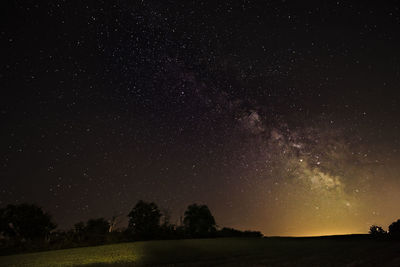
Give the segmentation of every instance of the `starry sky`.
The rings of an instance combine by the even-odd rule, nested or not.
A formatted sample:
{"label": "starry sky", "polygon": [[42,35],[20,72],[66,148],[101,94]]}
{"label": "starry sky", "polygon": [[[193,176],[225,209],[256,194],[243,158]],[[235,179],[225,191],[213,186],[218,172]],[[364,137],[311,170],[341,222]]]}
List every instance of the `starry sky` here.
{"label": "starry sky", "polygon": [[79,221],[97,217],[125,216],[139,199],[155,202],[177,222],[188,205],[194,202],[208,204],[219,226],[262,231],[266,235],[308,235],[366,233],[372,223],[386,226],[400,217],[400,4],[395,1],[354,3],[350,1],[144,1],[11,1],[2,1],[0,11],[0,122],[0,204],[36,203],[52,214],[59,227],[67,228]]}

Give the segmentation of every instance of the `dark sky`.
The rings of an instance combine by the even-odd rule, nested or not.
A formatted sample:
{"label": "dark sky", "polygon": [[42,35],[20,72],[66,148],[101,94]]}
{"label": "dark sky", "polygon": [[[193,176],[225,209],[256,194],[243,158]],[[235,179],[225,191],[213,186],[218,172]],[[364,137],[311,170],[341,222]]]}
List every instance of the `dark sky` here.
{"label": "dark sky", "polygon": [[385,226],[400,216],[400,21],[400,9],[397,1],[365,1],[358,3],[343,1],[60,1],[11,1],[2,1],[0,11],[0,105],[1,126],[0,153],[0,204],[34,202],[50,212],[61,228],[69,227],[75,222],[101,216],[126,215],[138,200],[154,201],[163,209],[169,209],[176,222],[188,205],[195,202],[208,204],[219,225],[262,231],[265,235],[304,235],[366,232],[373,222]]}

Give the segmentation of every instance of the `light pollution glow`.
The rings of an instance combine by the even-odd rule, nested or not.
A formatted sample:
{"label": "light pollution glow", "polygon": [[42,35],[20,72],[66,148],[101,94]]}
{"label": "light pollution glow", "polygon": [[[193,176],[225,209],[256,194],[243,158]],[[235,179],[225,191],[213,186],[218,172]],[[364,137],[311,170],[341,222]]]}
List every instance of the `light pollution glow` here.
{"label": "light pollution glow", "polygon": [[[261,229],[265,235],[302,236],[367,233],[371,224],[381,225],[385,228],[400,215],[400,196],[399,167],[396,161],[384,158],[384,153],[371,154],[373,151],[360,143],[356,137],[349,137],[344,129],[340,130],[329,124],[314,126],[291,128],[285,123],[275,123],[273,127],[264,122],[261,115],[253,110],[237,120],[245,137],[239,149],[246,162],[246,168],[242,168],[240,176],[246,178],[246,182],[255,181],[247,196],[249,204],[248,208],[259,214],[262,209],[263,214],[256,218],[247,218],[246,227],[250,224],[252,229]],[[240,228],[244,227],[240,224],[235,224]]]}

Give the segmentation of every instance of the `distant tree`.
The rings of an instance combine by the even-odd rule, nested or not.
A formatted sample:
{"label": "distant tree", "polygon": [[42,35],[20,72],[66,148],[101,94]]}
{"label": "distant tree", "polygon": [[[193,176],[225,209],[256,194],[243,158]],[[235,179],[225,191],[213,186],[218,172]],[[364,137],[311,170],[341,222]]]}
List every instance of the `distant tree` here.
{"label": "distant tree", "polygon": [[222,237],[239,237],[254,238],[258,238],[263,236],[261,232],[257,231],[251,231],[249,230],[243,231],[231,228],[225,227],[223,228],[217,232],[217,236]]}
{"label": "distant tree", "polygon": [[187,233],[184,226],[182,225],[177,225],[179,226],[175,226],[174,233],[175,238],[182,239],[180,238],[185,238],[187,237]]}
{"label": "distant tree", "polygon": [[56,224],[52,220],[50,214],[43,211],[41,207],[31,204],[27,204],[11,205],[11,204],[0,210],[0,232],[5,236],[12,238],[30,240],[43,240],[48,236],[50,232],[56,228]]}
{"label": "distant tree", "polygon": [[118,225],[120,224],[122,220],[121,215],[115,215],[111,217],[108,222],[109,222],[109,228],[108,232],[110,233],[116,231],[118,229]]}
{"label": "distant tree", "polygon": [[246,237],[254,237],[258,238],[263,237],[263,234],[259,231],[245,230],[247,231],[242,232],[244,233],[243,236]]}
{"label": "distant tree", "polygon": [[129,223],[128,227],[129,231],[133,234],[135,238],[143,239],[147,239],[156,237],[160,229],[160,223],[161,213],[159,209],[156,204],[152,202],[148,203],[140,200],[128,215],[129,219]]}
{"label": "distant tree", "polygon": [[82,222],[76,223],[71,231],[73,238],[74,242],[86,244],[100,244],[105,242],[110,226],[109,222],[103,218],[97,218],[95,219],[89,219],[86,223]]}
{"label": "distant tree", "polygon": [[59,249],[73,247],[77,245],[77,244],[74,240],[74,232],[71,230],[67,231],[63,230],[55,230],[50,233],[49,243],[49,247],[47,248],[55,249]]}
{"label": "distant tree", "polygon": [[161,224],[162,226],[166,226],[170,225],[171,215],[171,213],[169,209],[167,208],[163,208],[159,210],[163,211],[160,213],[162,214],[161,219]]}
{"label": "distant tree", "polygon": [[179,238],[178,234],[177,236],[176,226],[175,224],[171,224],[171,213],[169,209],[167,208],[162,208],[161,211],[161,215],[162,215],[160,220],[161,224],[160,225],[160,229],[159,238],[162,239],[172,239]]}
{"label": "distant tree", "polygon": [[188,206],[187,210],[185,211],[184,216],[183,223],[186,230],[192,237],[205,237],[209,236],[216,231],[216,222],[209,209],[206,205],[201,205],[193,204]]}
{"label": "distant tree", "polygon": [[389,231],[389,236],[393,237],[394,238],[400,238],[400,219],[394,222],[388,227]]}
{"label": "distant tree", "polygon": [[85,232],[86,238],[89,242],[90,243],[100,243],[104,242],[106,234],[108,233],[110,227],[108,221],[103,218],[98,218],[96,219],[89,219],[86,224],[84,232]]}
{"label": "distant tree", "polygon": [[380,226],[374,225],[373,224],[370,228],[369,233],[371,236],[378,237],[382,237],[386,235],[387,234],[385,230]]}
{"label": "distant tree", "polygon": [[80,242],[84,240],[85,238],[85,223],[83,222],[79,222],[75,224],[73,228],[73,233],[75,241]]}

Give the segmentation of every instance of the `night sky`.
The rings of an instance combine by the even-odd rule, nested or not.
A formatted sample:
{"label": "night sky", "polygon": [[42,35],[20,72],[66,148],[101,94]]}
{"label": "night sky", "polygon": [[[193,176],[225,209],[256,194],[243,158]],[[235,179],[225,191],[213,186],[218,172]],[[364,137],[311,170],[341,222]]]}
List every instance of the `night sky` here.
{"label": "night sky", "polygon": [[208,204],[219,226],[258,230],[267,235],[317,235],[367,232],[371,224],[386,226],[400,217],[400,7],[397,1],[363,1],[359,4],[348,1],[84,1],[11,1],[2,1],[0,9],[0,148],[0,206],[25,202],[38,204],[51,213],[61,229],[80,221],[98,217],[126,216],[139,199],[156,202],[164,210],[169,209],[175,224],[188,205],[194,202]]}

